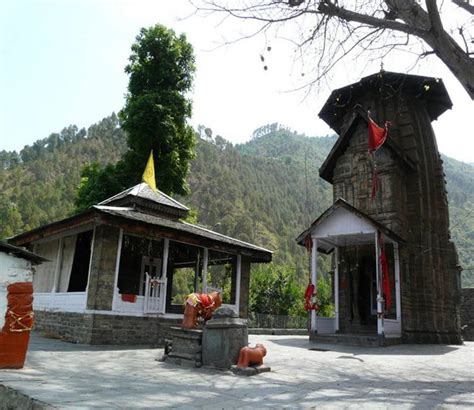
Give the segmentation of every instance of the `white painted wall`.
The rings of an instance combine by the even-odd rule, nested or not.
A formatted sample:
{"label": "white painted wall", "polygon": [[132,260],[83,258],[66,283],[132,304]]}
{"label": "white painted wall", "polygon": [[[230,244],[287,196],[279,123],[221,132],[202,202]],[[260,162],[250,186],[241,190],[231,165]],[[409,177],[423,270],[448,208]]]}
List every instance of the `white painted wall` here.
{"label": "white painted wall", "polygon": [[370,233],[376,232],[376,228],[362,218],[354,214],[343,208],[337,208],[332,215],[331,215],[312,230],[311,235],[317,238],[323,238],[328,236],[347,235],[351,234]]}
{"label": "white painted wall", "polygon": [[23,282],[32,281],[33,275],[31,264],[32,263],[24,259],[1,252],[0,253],[0,331],[4,325],[7,306],[7,285],[17,282]]}
{"label": "white painted wall", "polygon": [[34,292],[34,299],[33,306],[35,311],[39,310],[48,311],[71,312],[83,313],[86,309],[87,297],[87,292],[48,293],[42,293]]}

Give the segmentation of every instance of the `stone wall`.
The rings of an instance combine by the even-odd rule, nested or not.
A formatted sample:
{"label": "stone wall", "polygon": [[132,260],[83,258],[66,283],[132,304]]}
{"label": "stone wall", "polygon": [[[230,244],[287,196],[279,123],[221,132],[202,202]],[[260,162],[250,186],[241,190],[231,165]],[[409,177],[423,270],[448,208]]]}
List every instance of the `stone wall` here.
{"label": "stone wall", "polygon": [[33,330],[40,332],[48,337],[63,339],[75,343],[83,343],[88,344],[91,340],[91,331],[93,323],[93,316],[80,313],[43,311],[41,310],[35,310],[35,322]]}
{"label": "stone wall", "polygon": [[88,290],[87,309],[94,310],[111,310],[112,306],[115,277],[115,272],[120,231],[118,228],[102,225],[96,227],[94,235],[89,280]]}
{"label": "stone wall", "polygon": [[87,314],[65,312],[35,311],[35,325],[34,329],[50,337],[60,338],[70,342],[103,345],[133,345],[164,346],[164,340],[168,334],[170,326],[175,326],[180,323],[180,319],[174,319],[150,317],[142,317],[96,314]]}
{"label": "stone wall", "polygon": [[463,336],[463,339],[467,341],[474,341],[474,288],[463,288],[462,291],[462,297],[461,320],[461,324]]}
{"label": "stone wall", "polygon": [[91,336],[91,344],[103,345],[104,344],[140,345],[159,346],[164,346],[164,342],[168,335],[169,327],[179,325],[181,319],[173,319],[150,317],[139,317],[112,315],[94,314],[94,323]]}
{"label": "stone wall", "polygon": [[239,316],[242,318],[247,319],[248,317],[249,297],[250,285],[250,279],[251,263],[249,258],[242,256],[241,261],[241,279],[239,309]]}

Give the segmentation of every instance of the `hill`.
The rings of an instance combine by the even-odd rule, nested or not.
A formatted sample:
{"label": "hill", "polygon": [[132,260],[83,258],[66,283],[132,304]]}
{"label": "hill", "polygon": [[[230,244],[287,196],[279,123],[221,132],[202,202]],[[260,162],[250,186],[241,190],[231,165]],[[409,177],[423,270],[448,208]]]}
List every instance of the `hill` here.
{"label": "hill", "polygon": [[[303,283],[308,271],[308,261],[304,250],[295,243],[294,238],[321,212],[329,206],[332,200],[332,187],[318,177],[318,169],[334,143],[336,137],[307,137],[273,124],[259,128],[249,142],[235,146],[219,136],[214,137],[209,129],[200,128],[196,159],[192,162],[189,177],[191,193],[187,198],[177,198],[197,210],[199,223],[217,231],[275,250],[274,259],[276,263],[295,266]],[[19,152],[0,152],[0,218],[2,222],[0,236],[6,237],[67,216],[73,211],[74,192],[80,181],[80,170],[85,163],[96,161],[102,163],[116,161],[125,148],[125,136],[119,127],[116,116],[112,115],[86,130],[79,130],[74,126],[67,127],[60,133],[38,141]],[[443,156],[447,178],[453,238],[457,244],[462,265],[470,270],[463,271],[463,285],[474,286],[474,261],[472,256],[474,248],[474,167]]]}

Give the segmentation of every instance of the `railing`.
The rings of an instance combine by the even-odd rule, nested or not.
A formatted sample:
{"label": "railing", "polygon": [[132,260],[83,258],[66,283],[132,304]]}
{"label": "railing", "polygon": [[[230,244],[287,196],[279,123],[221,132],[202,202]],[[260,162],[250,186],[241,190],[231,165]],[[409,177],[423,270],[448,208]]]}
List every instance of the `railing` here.
{"label": "railing", "polygon": [[261,313],[249,312],[249,328],[262,328],[285,329],[307,329],[308,323],[308,317],[277,315],[259,314]]}
{"label": "railing", "polygon": [[87,292],[75,292],[53,293],[43,293],[35,292],[33,295],[34,298],[33,303],[34,310],[46,310],[66,312],[74,312],[81,313],[85,311],[87,302]]}
{"label": "railing", "polygon": [[164,313],[164,299],[160,296],[164,294],[166,287],[167,279],[158,279],[151,277],[146,272],[145,296],[144,301],[144,313]]}

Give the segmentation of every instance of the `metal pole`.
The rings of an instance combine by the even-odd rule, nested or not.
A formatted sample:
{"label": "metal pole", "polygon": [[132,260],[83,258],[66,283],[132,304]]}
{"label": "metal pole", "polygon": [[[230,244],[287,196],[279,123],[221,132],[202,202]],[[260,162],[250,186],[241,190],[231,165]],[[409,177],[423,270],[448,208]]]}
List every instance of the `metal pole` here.
{"label": "metal pole", "polygon": [[203,257],[203,262],[202,281],[202,287],[203,293],[208,293],[207,275],[208,271],[208,248],[204,248]]}
{"label": "metal pole", "polygon": [[401,303],[400,280],[400,267],[399,250],[398,243],[394,242],[393,245],[394,253],[395,273],[396,307],[396,318],[397,320],[400,324],[400,332],[401,330]]}
{"label": "metal pole", "polygon": [[[317,284],[317,239],[313,237],[312,236],[313,247],[312,247],[311,270],[311,281],[314,285],[316,290]],[[317,317],[316,310],[311,310],[311,331],[315,333],[317,332]]]}
{"label": "metal pole", "polygon": [[160,290],[160,301],[161,306],[160,309],[162,313],[165,313],[166,307],[167,285],[167,269],[168,265],[169,245],[169,239],[165,237],[163,244],[163,257],[162,266],[161,279],[165,281]]}
{"label": "metal pole", "polygon": [[240,290],[241,284],[241,254],[237,255],[236,278],[236,287],[235,298],[235,302],[237,313],[240,317],[240,294],[241,288]]}
{"label": "metal pole", "polygon": [[335,261],[334,282],[334,293],[335,313],[335,328],[336,332],[339,331],[339,249],[337,246],[335,249]]}
{"label": "metal pole", "polygon": [[378,231],[375,234],[375,252],[376,274],[377,300],[377,331],[378,335],[384,335],[383,320],[383,314],[382,301],[383,301],[381,288],[380,271],[379,252],[378,235]]}

